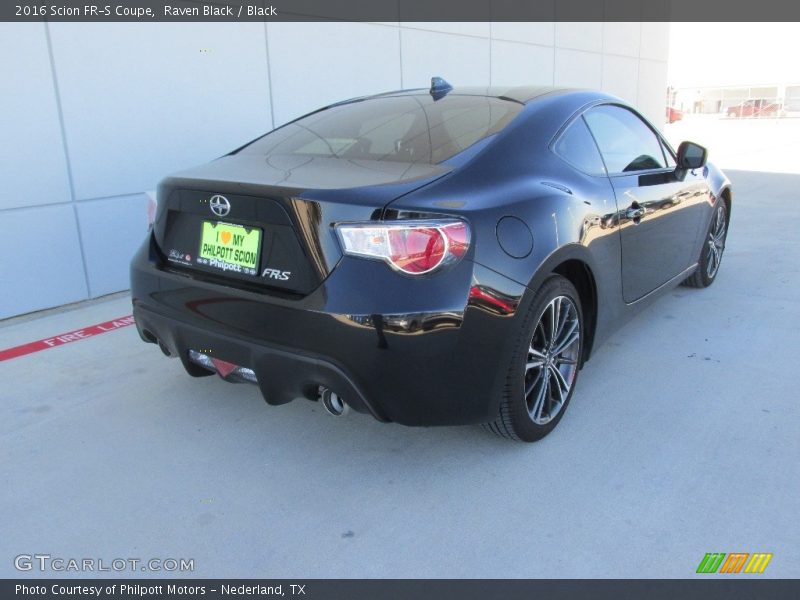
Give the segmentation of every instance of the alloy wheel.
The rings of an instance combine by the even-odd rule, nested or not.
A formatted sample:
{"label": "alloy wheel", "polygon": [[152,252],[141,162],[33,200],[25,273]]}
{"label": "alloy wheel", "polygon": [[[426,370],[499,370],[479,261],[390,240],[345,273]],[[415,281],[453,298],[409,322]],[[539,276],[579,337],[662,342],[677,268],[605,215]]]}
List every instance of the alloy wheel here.
{"label": "alloy wheel", "polygon": [[529,346],[525,368],[525,397],[530,418],[538,425],[547,424],[560,412],[567,400],[577,372],[580,347],[581,327],[579,313],[573,301],[569,297],[561,295],[554,298],[548,303],[539,319]]}
{"label": "alloy wheel", "polygon": [[709,237],[707,243],[706,272],[709,279],[713,279],[719,268],[724,250],[727,226],[726,213],[724,205],[720,205],[717,209],[715,214],[714,221],[709,231]]}

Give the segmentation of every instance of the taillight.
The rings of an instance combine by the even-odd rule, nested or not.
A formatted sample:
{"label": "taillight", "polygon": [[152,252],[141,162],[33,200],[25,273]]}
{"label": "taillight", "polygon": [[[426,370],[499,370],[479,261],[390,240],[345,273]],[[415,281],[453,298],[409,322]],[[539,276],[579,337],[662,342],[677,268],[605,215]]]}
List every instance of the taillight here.
{"label": "taillight", "polygon": [[383,260],[397,270],[410,275],[419,275],[432,272],[445,265],[454,263],[464,255],[469,247],[470,235],[468,226],[465,222],[453,219],[438,219],[421,221],[372,222],[340,224],[336,227],[345,254]]}

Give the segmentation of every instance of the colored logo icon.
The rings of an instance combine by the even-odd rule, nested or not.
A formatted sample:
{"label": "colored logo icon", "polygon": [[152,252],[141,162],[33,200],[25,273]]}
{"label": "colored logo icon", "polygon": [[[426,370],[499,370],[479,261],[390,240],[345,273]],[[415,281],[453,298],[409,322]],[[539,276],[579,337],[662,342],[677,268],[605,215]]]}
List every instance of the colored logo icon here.
{"label": "colored logo icon", "polygon": [[725,574],[736,574],[740,573],[751,574],[762,574],[773,557],[773,553],[706,553],[697,568],[695,573],[710,574],[716,573]]}

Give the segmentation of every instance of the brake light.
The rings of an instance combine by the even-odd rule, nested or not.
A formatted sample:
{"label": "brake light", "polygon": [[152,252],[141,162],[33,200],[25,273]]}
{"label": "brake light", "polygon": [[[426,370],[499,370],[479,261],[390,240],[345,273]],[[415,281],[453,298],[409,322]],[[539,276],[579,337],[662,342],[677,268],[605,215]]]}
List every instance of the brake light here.
{"label": "brake light", "polygon": [[435,220],[355,223],[337,225],[336,229],[345,254],[383,260],[396,270],[412,275],[419,275],[432,272],[441,267],[458,261],[467,251],[470,239],[469,228],[465,222],[453,219]]}

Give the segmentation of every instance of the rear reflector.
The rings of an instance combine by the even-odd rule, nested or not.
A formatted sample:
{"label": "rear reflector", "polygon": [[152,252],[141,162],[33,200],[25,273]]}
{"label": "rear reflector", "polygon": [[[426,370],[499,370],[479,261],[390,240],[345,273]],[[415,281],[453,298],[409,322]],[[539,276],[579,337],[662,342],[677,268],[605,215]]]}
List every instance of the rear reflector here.
{"label": "rear reflector", "polygon": [[189,350],[189,357],[190,361],[218,374],[222,378],[227,381],[234,382],[247,382],[257,384],[257,378],[253,370],[217,358],[213,358],[203,353],[193,350]]}
{"label": "rear reflector", "polygon": [[220,376],[224,378],[237,369],[237,365],[221,360],[222,359],[211,358],[211,361],[215,368],[217,372]]}

